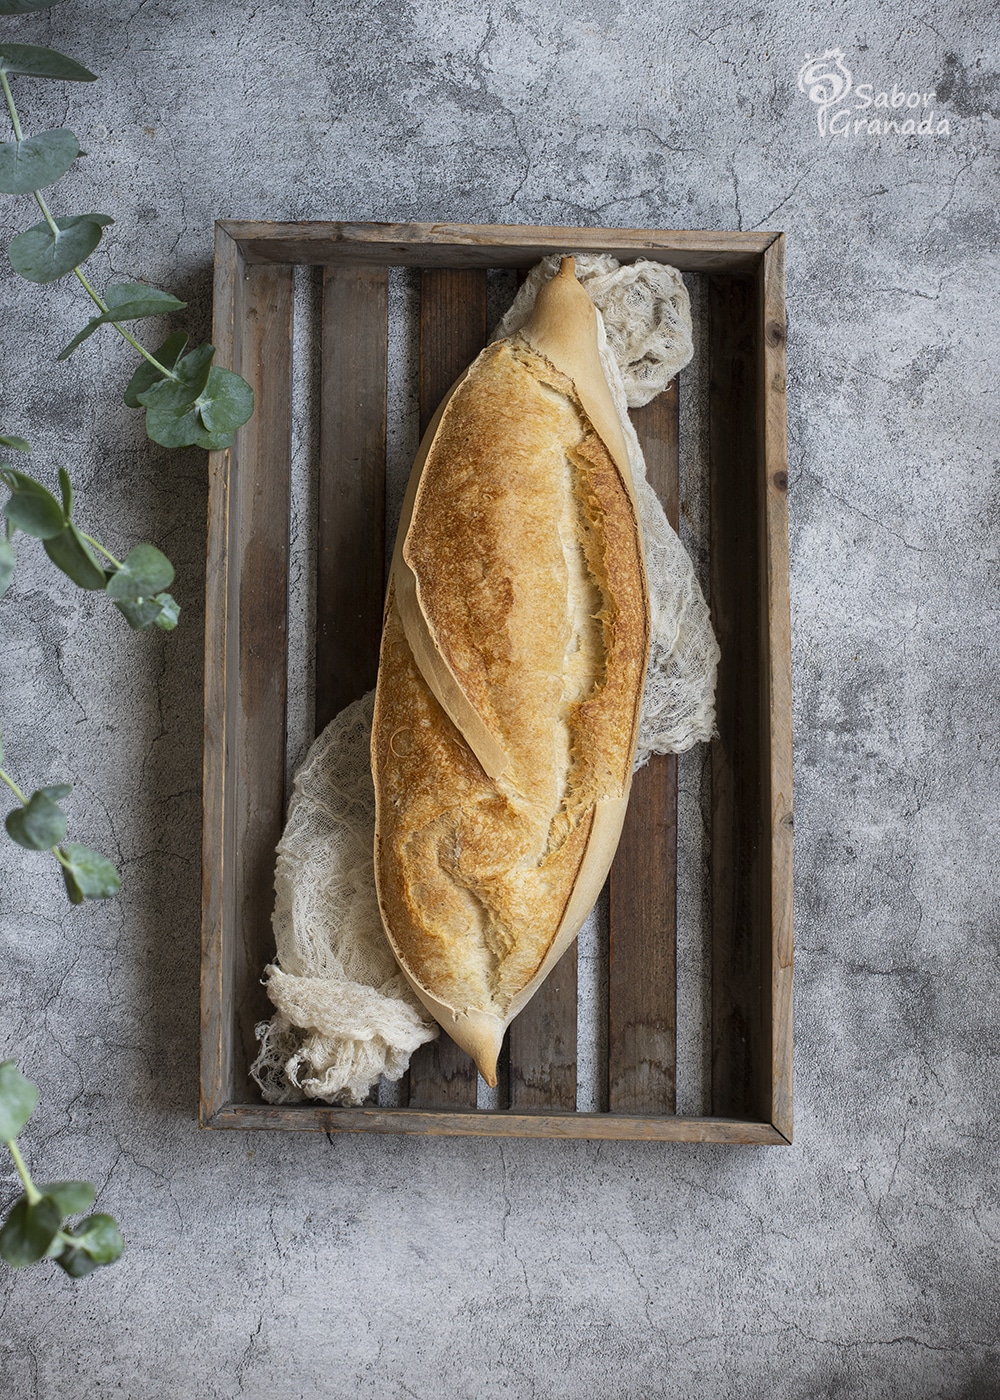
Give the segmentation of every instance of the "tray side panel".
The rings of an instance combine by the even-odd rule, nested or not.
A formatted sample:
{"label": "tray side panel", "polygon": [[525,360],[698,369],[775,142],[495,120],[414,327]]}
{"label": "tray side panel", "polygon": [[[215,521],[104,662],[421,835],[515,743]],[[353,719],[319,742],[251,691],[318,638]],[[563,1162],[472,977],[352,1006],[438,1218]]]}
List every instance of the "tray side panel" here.
{"label": "tray side panel", "polygon": [[725,1116],[763,1117],[770,1112],[771,1032],[762,1010],[763,982],[769,966],[770,923],[763,872],[769,842],[762,817],[767,786],[766,720],[762,712],[760,629],[763,555],[760,527],[762,511],[758,441],[760,295],[755,277],[710,277],[711,605],[721,653],[717,695],[718,736],[712,747],[713,1112]]}
{"label": "tray side panel", "polygon": [[[233,1097],[241,1097],[233,1080],[233,1035],[237,1017],[233,971],[235,959],[235,851],[231,777],[227,757],[230,711],[227,692],[227,670],[231,653],[235,661],[235,601],[232,597],[230,485],[240,447],[233,448],[209,454],[209,487],[205,619],[203,798],[203,885],[202,896],[200,1120],[204,1126]],[[213,338],[219,364],[232,367],[239,333],[236,300],[244,266],[238,245],[216,225],[215,252]]]}
{"label": "tray side panel", "polygon": [[[448,389],[483,348],[487,333],[487,283],[485,270],[425,269],[421,276],[420,309],[419,413],[421,435]],[[473,1061],[443,1032],[437,1040],[418,1049],[411,1062],[409,1074],[409,1105],[425,1107],[476,1107],[478,1077]]]}
{"label": "tray side panel", "polygon": [[225,1107],[211,1125],[222,1128],[306,1131],[331,1133],[360,1131],[445,1136],[530,1137],[585,1140],[625,1140],[655,1142],[706,1142],[730,1144],[787,1145],[786,1140],[770,1123],[723,1117],[640,1116],[580,1113],[533,1113],[401,1110],[373,1108],[345,1109],[322,1107],[234,1104]]}
{"label": "tray side panel", "polygon": [[[635,774],[622,837],[610,874],[609,1055],[609,1108],[612,1113],[673,1113],[676,1106],[676,889],[677,867],[677,761],[675,755],[656,755]],[[665,392],[632,415],[646,457],[648,478],[661,500],[671,524],[677,527],[679,502],[679,399],[676,379]]]}
{"label": "tray side panel", "polygon": [[233,1074],[238,1093],[245,1093],[247,1071],[258,1050],[253,1026],[272,1012],[260,982],[263,968],[275,956],[271,920],[274,898],[275,849],[284,823],[285,748],[287,677],[287,607],[290,495],[292,268],[267,265],[245,269],[239,285],[239,337],[235,367],[255,390],[255,414],[240,431],[232,481],[235,569],[229,601],[237,590],[238,646],[227,658],[227,701],[234,715],[228,739],[227,765],[235,787],[233,839],[236,853],[234,962],[232,969],[238,1015],[234,1032]]}
{"label": "tray side panel", "polygon": [[316,667],[316,733],[321,732],[335,715],[374,686],[377,673],[384,589],[387,322],[388,314],[388,269],[384,267],[342,266],[324,268],[321,343],[321,382]]}
{"label": "tray side panel", "polygon": [[685,271],[754,271],[765,248],[778,236],[767,232],[751,232],[589,228],[545,226],[320,222],[283,223],[227,221],[224,227],[239,242],[247,262],[270,261],[282,263],[326,264],[356,262],[448,268],[529,268],[550,253],[595,251],[609,253],[624,262],[644,257],[669,263]]}
{"label": "tray side panel", "polygon": [[784,237],[770,246],[761,262],[761,286],[763,321],[761,386],[763,401],[760,418],[763,439],[760,449],[764,478],[765,585],[766,615],[760,622],[761,645],[766,648],[765,678],[768,684],[761,715],[768,723],[770,749],[767,820],[771,851],[770,871],[771,957],[762,1016],[771,1024],[771,1122],[791,1141],[793,1120],[793,758],[788,518],[787,492],[788,486],[784,278]]}

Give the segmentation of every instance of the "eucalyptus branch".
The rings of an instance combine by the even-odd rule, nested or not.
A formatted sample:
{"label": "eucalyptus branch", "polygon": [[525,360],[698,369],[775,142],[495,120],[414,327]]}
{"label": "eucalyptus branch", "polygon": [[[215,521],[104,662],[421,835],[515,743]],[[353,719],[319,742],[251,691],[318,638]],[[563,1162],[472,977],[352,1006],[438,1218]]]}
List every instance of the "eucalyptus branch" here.
{"label": "eucalyptus branch", "polygon": [[[96,81],[95,76],[76,61],[54,51],[34,46],[0,44],[0,79],[15,141],[0,144],[0,193],[33,195],[44,220],[11,239],[7,254],[15,273],[37,284],[54,282],[72,271],[98,312],[56,357],[64,361],[101,326],[110,324],[143,359],[123,394],[128,406],[146,409],[146,434],[165,447],[197,446],[215,451],[231,445],[235,431],[253,414],[253,391],[240,376],[213,364],[215,349],[207,343],[186,351],[187,337],[181,333],[173,335],[153,354],[123,324],[183,310],[186,304],[168,293],[142,283],[111,284],[101,294],[80,268],[95,250],[112,218],[98,213],[56,217],[41,192],[67,172],[81,153],[76,135],[63,129],[25,137],[8,75],[81,82]],[[0,14],[19,12],[24,0],[0,0]]]}
{"label": "eucalyptus branch", "polygon": [[94,1204],[96,1193],[91,1183],[82,1181],[60,1181],[36,1185],[15,1141],[33,1114],[38,1098],[38,1088],[21,1074],[13,1060],[0,1063],[0,1140],[9,1152],[24,1189],[7,1214],[0,1232],[0,1255],[12,1268],[21,1268],[49,1257],[73,1278],[83,1277],[102,1265],[109,1265],[119,1258],[125,1245],[116,1221],[107,1214],[92,1214],[75,1226],[70,1226],[67,1217],[84,1213]]}
{"label": "eucalyptus branch", "polygon": [[[7,814],[4,825],[9,837],[24,849],[51,854],[61,866],[67,896],[71,903],[78,904],[87,899],[104,899],[115,895],[120,888],[120,879],[113,865],[105,856],[89,847],[66,841],[68,825],[66,814],[59,803],[72,793],[72,785],[65,783],[51,784],[36,790],[29,797],[1,766],[0,779],[12,792],[20,805]],[[3,745],[0,739],[0,765],[3,761]]]}
{"label": "eucalyptus branch", "polygon": [[[167,632],[176,627],[180,609],[167,590],[174,580],[174,568],[163,553],[148,543],[134,546],[122,562],[93,536],[79,529],[73,519],[74,495],[71,480],[64,469],[59,469],[60,500],[55,497],[44,485],[25,472],[0,464],[0,480],[11,492],[3,510],[7,528],[5,540],[0,541],[0,599],[11,584],[16,565],[12,534],[17,530],[41,540],[47,557],[80,588],[107,592],[133,629],[142,631],[154,625]],[[0,435],[0,445],[14,446],[21,451],[30,451],[30,445],[21,438]],[[95,549],[112,567],[107,570],[95,556]]]}

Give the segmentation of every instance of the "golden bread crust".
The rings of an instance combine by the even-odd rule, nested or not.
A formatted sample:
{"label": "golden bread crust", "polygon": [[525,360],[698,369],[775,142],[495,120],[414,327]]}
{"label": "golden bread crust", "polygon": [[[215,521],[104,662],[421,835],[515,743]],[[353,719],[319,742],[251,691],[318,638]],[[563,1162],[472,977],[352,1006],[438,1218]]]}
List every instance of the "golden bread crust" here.
{"label": "golden bread crust", "polygon": [[376,871],[383,918],[398,959],[415,986],[460,1013],[472,1007],[504,1020],[511,1004],[536,975],[556,937],[584,860],[598,803],[620,800],[628,790],[648,647],[648,617],[640,535],[629,485],[584,411],[571,381],[521,338],[487,347],[447,403],[424,461],[398,566],[411,570],[423,625],[459,689],[506,756],[504,771],[491,779],[420,671],[390,585],[382,643],[372,748],[377,808]]}

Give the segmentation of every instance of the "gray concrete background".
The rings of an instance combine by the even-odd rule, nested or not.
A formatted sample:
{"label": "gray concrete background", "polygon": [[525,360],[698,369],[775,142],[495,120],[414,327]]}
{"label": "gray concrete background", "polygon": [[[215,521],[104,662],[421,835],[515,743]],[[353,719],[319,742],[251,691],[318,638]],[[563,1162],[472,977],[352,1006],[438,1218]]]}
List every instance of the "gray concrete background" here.
{"label": "gray concrete background", "polygon": [[[36,443],[35,469],[73,468],[83,520],[112,547],[152,538],[176,560],[184,621],[174,637],[131,637],[96,599],[62,586],[27,545],[19,583],[4,602],[1,721],[11,769],[28,785],[74,776],[73,832],[117,856],[127,888],[112,904],[68,913],[46,861],[2,846],[2,1052],[15,1054],[44,1090],[25,1148],[42,1177],[89,1175],[129,1236],[123,1261],[79,1284],[45,1268],[1,1279],[0,1395],[16,1397],[532,1397],[990,1397],[998,1395],[997,998],[997,247],[998,19],[988,3],[675,5],[577,0],[547,10],[525,4],[313,3],[68,0],[50,13],[2,21],[3,36],[68,50],[103,76],[89,88],[16,81],[26,129],[71,125],[90,154],[52,195],[58,213],[105,209],[119,220],[91,265],[98,282],[140,275],[187,297],[192,334],[208,332],[213,218],[393,218],[787,230],[797,811],[797,1139],[792,1149],[208,1135],[195,1128],[204,456],[152,449],[116,396],[132,369],[107,332],[61,367],[51,360],[88,312],[69,281],[38,291],[1,272],[3,422]],[[816,108],[795,86],[802,59],[836,45],[858,84],[931,92],[949,135],[819,138]],[[5,227],[32,223],[29,201],[4,202]]]}

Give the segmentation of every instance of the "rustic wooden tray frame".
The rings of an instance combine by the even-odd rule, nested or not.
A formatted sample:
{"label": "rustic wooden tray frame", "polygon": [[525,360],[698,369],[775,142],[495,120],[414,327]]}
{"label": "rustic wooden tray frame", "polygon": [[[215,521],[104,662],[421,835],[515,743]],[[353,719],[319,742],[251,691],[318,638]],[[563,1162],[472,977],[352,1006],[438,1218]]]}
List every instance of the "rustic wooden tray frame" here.
{"label": "rustic wooden tray frame", "polygon": [[[788,1144],[792,1130],[792,768],[782,234],[493,226],[226,222],[217,224],[214,333],[219,363],[233,367],[254,385],[257,408],[229,451],[211,454],[206,623],[201,1123],[211,1127],[410,1132]],[[284,817],[287,592],[294,264],[324,267],[316,727],[374,682],[383,583],[386,325],[389,266],[421,267],[421,421],[486,338],[486,268],[528,268],[548,252],[569,250],[657,259],[706,276],[710,311],[711,598],[721,649],[717,737],[712,750],[712,1115],[692,1118],[674,1114],[676,827],[676,759],[656,760],[637,775],[625,836],[610,880],[609,1112],[575,1111],[576,961],[570,953],[512,1028],[508,1065],[510,1109],[477,1111],[475,1073],[447,1038],[420,1051],[410,1072],[408,1108],[266,1105],[250,1096],[254,1022],[269,1013],[259,975],[274,951],[270,928],[274,851]],[[653,482],[677,519],[677,400],[675,388],[636,415]]]}

